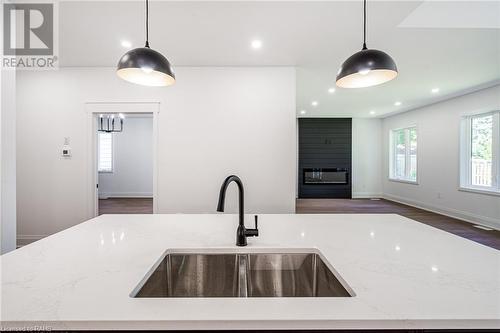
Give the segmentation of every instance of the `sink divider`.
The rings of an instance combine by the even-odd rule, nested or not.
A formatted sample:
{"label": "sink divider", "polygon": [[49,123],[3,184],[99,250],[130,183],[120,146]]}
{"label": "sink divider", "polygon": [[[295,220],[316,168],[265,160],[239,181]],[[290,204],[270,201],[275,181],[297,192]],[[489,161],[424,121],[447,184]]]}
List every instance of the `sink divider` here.
{"label": "sink divider", "polygon": [[239,284],[238,282],[239,290],[239,297],[248,297],[248,277],[247,273],[248,265],[248,255],[246,254],[238,254],[237,258],[238,262],[238,272]]}
{"label": "sink divider", "polygon": [[318,284],[317,278],[318,280],[317,273],[317,264],[318,256],[316,255],[314,255],[312,259],[312,273],[313,271],[312,287],[313,291],[312,289],[313,296],[317,296],[317,282]]}
{"label": "sink divider", "polygon": [[172,266],[171,257],[169,256],[164,257],[167,259],[165,267],[166,271],[165,273],[167,278],[167,293],[170,293],[173,287],[172,280]]}

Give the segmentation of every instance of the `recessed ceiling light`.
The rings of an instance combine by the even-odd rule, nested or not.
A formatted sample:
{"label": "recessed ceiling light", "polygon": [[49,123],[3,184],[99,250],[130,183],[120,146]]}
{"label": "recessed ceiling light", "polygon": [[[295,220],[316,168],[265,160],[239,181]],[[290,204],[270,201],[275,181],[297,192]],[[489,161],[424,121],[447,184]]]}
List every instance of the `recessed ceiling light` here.
{"label": "recessed ceiling light", "polygon": [[437,88],[434,88],[430,91],[433,93],[437,93],[441,90],[440,89],[436,87]]}
{"label": "recessed ceiling light", "polygon": [[303,115],[306,114],[306,110],[301,110],[300,113],[301,114]]}
{"label": "recessed ceiling light", "polygon": [[333,93],[335,92],[335,88],[332,87],[328,89],[328,93],[332,94]]}
{"label": "recessed ceiling light", "polygon": [[433,265],[431,268],[431,269],[433,272],[437,272],[439,270],[437,266]]}
{"label": "recessed ceiling light", "polygon": [[400,106],[402,103],[403,102],[397,101],[393,104],[396,106]]}
{"label": "recessed ceiling light", "polygon": [[251,42],[251,47],[254,49],[260,49],[262,46],[262,41],[257,39]]}
{"label": "recessed ceiling light", "polygon": [[132,46],[131,42],[127,40],[122,40],[121,42],[121,46],[125,48],[131,48]]}
{"label": "recessed ceiling light", "polygon": [[312,100],[311,105],[315,107],[318,106],[319,103],[317,101],[313,101]]}
{"label": "recessed ceiling light", "polygon": [[373,110],[372,109],[369,113],[371,114],[369,115],[374,115],[377,113]]}

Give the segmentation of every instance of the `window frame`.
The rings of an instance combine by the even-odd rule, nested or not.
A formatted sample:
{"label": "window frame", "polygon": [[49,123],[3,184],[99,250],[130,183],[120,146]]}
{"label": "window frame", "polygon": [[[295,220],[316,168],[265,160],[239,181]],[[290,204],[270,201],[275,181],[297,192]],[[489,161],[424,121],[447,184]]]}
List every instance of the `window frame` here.
{"label": "window frame", "polygon": [[[465,115],[462,118],[460,126],[460,151],[459,190],[483,194],[500,196],[500,110],[493,110],[489,111],[483,111]],[[493,116],[492,133],[492,173],[491,186],[473,185],[472,182],[471,156],[472,152],[472,120],[475,118],[482,117],[491,115]]]}
{"label": "window frame", "polygon": [[[408,126],[395,128],[389,130],[389,175],[388,180],[390,181],[403,183],[407,184],[418,185],[419,175],[418,159],[419,143],[419,130],[417,125],[412,125]],[[399,178],[395,176],[396,165],[395,146],[395,133],[402,130],[406,131],[405,132],[405,178]],[[411,148],[410,141],[410,132],[413,128],[417,134],[417,144],[415,165],[416,167],[416,175],[415,180],[409,179],[409,175],[411,168],[411,156],[410,152]]]}
{"label": "window frame", "polygon": [[[102,132],[98,132],[97,143],[97,167],[98,173],[113,173],[114,171],[114,159],[115,161],[114,155],[115,151],[114,146],[114,138],[113,133]],[[101,139],[101,135],[103,134],[109,134],[111,142],[111,168],[109,169],[101,169],[100,167],[100,163]]]}

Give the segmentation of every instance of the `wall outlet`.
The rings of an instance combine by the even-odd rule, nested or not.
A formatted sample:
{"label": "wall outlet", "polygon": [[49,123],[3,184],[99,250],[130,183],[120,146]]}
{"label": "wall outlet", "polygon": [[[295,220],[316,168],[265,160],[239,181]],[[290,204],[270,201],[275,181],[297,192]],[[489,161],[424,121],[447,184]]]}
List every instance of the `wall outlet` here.
{"label": "wall outlet", "polygon": [[64,157],[71,157],[71,148],[68,146],[63,146],[61,154]]}

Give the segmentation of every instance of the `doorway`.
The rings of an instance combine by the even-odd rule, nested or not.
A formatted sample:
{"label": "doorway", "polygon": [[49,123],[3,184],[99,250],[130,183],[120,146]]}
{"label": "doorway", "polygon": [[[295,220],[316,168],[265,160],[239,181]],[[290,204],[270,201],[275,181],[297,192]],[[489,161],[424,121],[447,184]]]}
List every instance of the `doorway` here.
{"label": "doorway", "polygon": [[92,173],[90,181],[92,187],[90,204],[92,212],[92,217],[105,214],[151,214],[156,212],[156,148],[156,139],[157,135],[156,126],[158,103],[88,103],[87,108],[89,112],[91,135],[90,145],[91,167]]}

